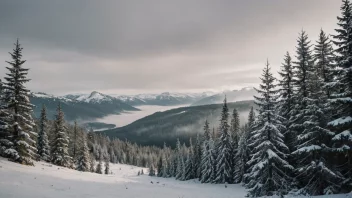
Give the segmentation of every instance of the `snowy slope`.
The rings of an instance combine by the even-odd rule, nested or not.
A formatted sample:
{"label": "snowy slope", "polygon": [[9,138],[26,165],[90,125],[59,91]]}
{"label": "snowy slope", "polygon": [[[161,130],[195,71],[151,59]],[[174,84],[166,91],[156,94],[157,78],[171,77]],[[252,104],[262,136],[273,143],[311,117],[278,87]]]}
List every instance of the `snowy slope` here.
{"label": "snowy slope", "polygon": [[[229,185],[226,189],[224,185],[208,184],[201,184],[197,181],[193,180],[184,182],[174,180],[174,178],[164,178],[150,177],[146,175],[141,176],[137,176],[137,172],[143,168],[127,165],[115,164],[110,164],[112,175],[102,175],[91,173],[84,173],[56,166],[42,162],[36,162],[35,167],[25,166],[10,162],[3,158],[0,158],[0,198],[18,198],[22,197],[31,198],[74,198],[78,197],[91,198],[136,198],[140,197],[147,198],[221,198],[244,198],[247,192],[239,185]],[[319,196],[315,198],[351,198],[352,194],[344,194],[346,195]],[[148,169],[144,169],[145,174]]]}
{"label": "snowy slope", "polygon": [[0,198],[17,198],[21,197],[32,198],[46,197],[47,198],[62,198],[85,197],[108,198],[112,197],[129,198],[136,198],[140,197],[149,198],[182,198],[213,198],[217,197],[226,198],[243,198],[245,195],[245,190],[238,185],[229,185],[228,189],[223,185],[201,184],[195,181],[181,182],[183,181],[176,181],[172,178],[165,179],[165,178],[150,177],[146,175],[140,176],[136,176],[140,168],[127,165],[119,165],[111,164],[113,175],[102,175],[91,173],[84,173],[52,165],[42,162],[37,162],[35,167],[30,167],[24,166],[10,162],[3,158],[0,158],[0,174],[1,178],[0,183]]}

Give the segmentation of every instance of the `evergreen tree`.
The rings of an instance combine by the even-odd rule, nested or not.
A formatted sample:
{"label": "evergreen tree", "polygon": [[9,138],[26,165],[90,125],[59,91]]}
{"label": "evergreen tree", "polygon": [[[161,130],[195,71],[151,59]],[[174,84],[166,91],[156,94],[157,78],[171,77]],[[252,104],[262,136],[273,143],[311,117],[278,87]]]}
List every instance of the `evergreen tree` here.
{"label": "evergreen tree", "polygon": [[290,129],[292,123],[290,121],[291,115],[295,106],[294,87],[293,89],[294,83],[293,68],[292,64],[292,60],[290,54],[287,52],[284,58],[284,62],[281,67],[281,72],[280,70],[279,74],[281,78],[279,81],[279,94],[280,98],[278,108],[279,115],[284,119],[283,123],[286,127],[286,131],[283,132],[285,136],[285,142],[288,146],[291,153],[295,148],[294,149],[295,143],[295,136]]}
{"label": "evergreen tree", "polygon": [[[294,88],[296,92],[294,96],[295,104],[294,108],[291,110],[289,122],[290,123],[289,130],[293,138],[299,135],[301,135],[304,130],[304,120],[306,112],[309,93],[309,81],[310,75],[314,70],[314,62],[313,58],[311,54],[310,45],[310,41],[308,41],[308,37],[306,33],[302,31],[297,41],[298,43],[296,50],[297,55],[296,56],[297,60],[294,64]],[[295,149],[297,148],[297,137],[293,140],[293,142],[291,147]]]}
{"label": "evergreen tree", "polygon": [[233,173],[232,174],[234,178],[233,177],[233,181],[235,181],[235,175],[239,170],[240,167],[238,166],[239,160],[237,153],[238,153],[238,149],[240,137],[240,123],[239,114],[236,108],[234,108],[232,115],[230,127],[231,138],[232,152],[231,150],[232,156],[232,163],[231,161]]}
{"label": "evergreen tree", "polygon": [[166,160],[166,156],[167,155],[163,154],[162,163],[163,163],[162,170],[162,174],[161,176],[165,178],[169,177],[169,173],[168,168],[169,166],[167,158]]}
{"label": "evergreen tree", "polygon": [[181,151],[181,145],[179,139],[177,139],[176,146],[175,155],[176,153],[176,172],[175,176],[177,180],[183,180],[182,175],[183,177],[183,168],[184,170],[183,163],[183,157]]}
{"label": "evergreen tree", "polygon": [[6,153],[12,153],[8,151],[10,151],[14,145],[11,134],[9,128],[10,115],[6,108],[6,105],[4,101],[4,92],[2,82],[0,78],[0,156],[8,157],[7,156],[9,155]]}
{"label": "evergreen tree", "polygon": [[157,164],[157,177],[161,177],[162,176],[163,164],[163,160],[161,155],[160,154],[159,160]]}
{"label": "evergreen tree", "polygon": [[91,160],[89,154],[89,150],[87,144],[87,139],[85,135],[83,137],[83,143],[81,148],[80,149],[78,160],[78,164],[77,169],[79,171],[87,172],[91,170],[91,166],[95,167],[94,166],[94,160],[92,165],[90,161]]}
{"label": "evergreen tree", "polygon": [[56,165],[67,167],[71,167],[71,157],[69,156],[68,149],[69,139],[67,134],[67,130],[65,125],[64,114],[61,108],[61,104],[58,104],[56,118],[54,126],[54,140],[52,146],[52,163]]}
{"label": "evergreen tree", "polygon": [[41,113],[39,126],[38,143],[38,154],[40,158],[41,159],[48,162],[51,160],[50,153],[50,149],[48,137],[47,132],[48,134],[48,121],[47,117],[46,108],[44,104],[41,111]]}
{"label": "evergreen tree", "polygon": [[203,183],[211,183],[212,181],[212,177],[213,165],[215,160],[213,158],[213,142],[212,137],[210,133],[210,130],[208,121],[206,120],[205,122],[204,131],[202,155],[201,162],[201,174],[200,181]]}
{"label": "evergreen tree", "polygon": [[217,156],[216,163],[217,161],[216,174],[215,183],[232,183],[233,178],[232,161],[232,155],[231,136],[229,132],[229,128],[228,119],[229,115],[226,98],[224,100],[221,116],[220,125],[220,136],[217,148]]}
{"label": "evergreen tree", "polygon": [[103,167],[102,162],[103,158],[101,150],[99,153],[99,160],[95,170],[95,172],[99,174],[103,174],[103,169],[102,171]]}
{"label": "evergreen tree", "polygon": [[32,159],[37,159],[37,151],[36,146],[37,133],[33,131],[35,124],[31,115],[33,106],[29,100],[29,90],[25,86],[26,83],[30,81],[27,77],[28,71],[30,69],[23,68],[23,64],[27,61],[22,60],[22,48],[17,40],[15,47],[12,53],[10,53],[12,61],[5,61],[11,66],[5,67],[9,70],[5,77],[3,101],[5,103],[6,111],[10,114],[8,124],[9,125],[8,129],[12,137],[14,145],[13,149],[8,149],[6,152],[11,156],[14,161],[24,164],[33,165]]}
{"label": "evergreen tree", "polygon": [[193,166],[193,162],[192,149],[194,149],[190,147],[185,164],[185,169],[184,180],[189,180],[194,178]]}
{"label": "evergreen tree", "polygon": [[255,102],[257,105],[259,114],[257,118],[255,131],[252,137],[252,148],[254,148],[252,152],[251,159],[248,164],[252,165],[249,174],[249,182],[247,185],[250,197],[271,196],[276,194],[280,194],[288,188],[290,183],[289,176],[286,174],[287,170],[294,169],[286,160],[289,151],[283,140],[284,137],[281,131],[284,127],[280,120],[281,120],[276,111],[275,111],[277,103],[277,92],[275,83],[275,79],[270,71],[269,63],[267,63],[262,75],[260,87],[257,91],[260,96],[255,96]]}
{"label": "evergreen tree", "polygon": [[314,72],[309,73],[309,95],[307,101],[307,108],[304,109],[305,115],[303,124],[304,130],[298,137],[298,145],[297,150],[293,152],[299,164],[297,168],[298,180],[301,185],[301,193],[307,193],[310,195],[320,195],[328,193],[337,192],[338,185],[336,184],[340,183],[342,178],[331,168],[331,162],[328,161],[329,153],[332,150],[329,148],[331,140],[334,134],[327,129],[327,122],[329,109],[326,105],[327,96],[322,89],[323,80],[319,78],[318,73],[313,71]]}
{"label": "evergreen tree", "polygon": [[336,159],[335,157],[336,164],[345,178],[345,180],[342,184],[343,191],[352,191],[352,122],[352,50],[352,11],[350,2],[347,0],[342,0],[341,15],[338,19],[338,29],[336,29],[336,35],[333,36],[334,40],[333,42],[336,47],[336,52],[337,56],[336,61],[338,65],[336,80],[334,88],[336,91],[332,94],[332,98],[330,101],[333,106],[334,112],[332,119],[328,124],[332,131],[336,135],[332,138]]}
{"label": "evergreen tree", "polygon": [[152,164],[149,169],[149,176],[155,176],[155,172],[154,167]]}
{"label": "evergreen tree", "polygon": [[200,137],[199,133],[197,133],[196,140],[196,142],[193,148],[193,164],[192,168],[193,170],[192,176],[193,174],[192,179],[195,178],[200,178],[201,172],[200,165],[202,153],[202,141]]}
{"label": "evergreen tree", "polygon": [[89,157],[89,164],[90,170],[88,170],[92,173],[95,173],[95,160],[92,154],[90,154]]}
{"label": "evergreen tree", "polygon": [[105,168],[104,172],[107,176],[109,174],[110,170],[109,159],[107,158],[105,158]]}
{"label": "evergreen tree", "polygon": [[314,56],[316,64],[315,63],[316,70],[318,77],[322,79],[322,86],[324,89],[327,98],[330,98],[333,91],[335,80],[334,77],[336,70],[334,62],[335,56],[333,52],[333,48],[330,40],[323,30],[321,30],[318,41],[317,42],[314,49]]}
{"label": "evergreen tree", "polygon": [[72,157],[75,161],[76,160],[77,148],[77,142],[78,128],[77,121],[74,121],[73,137],[72,145],[73,143]]}
{"label": "evergreen tree", "polygon": [[247,163],[250,159],[250,153],[251,149],[248,145],[250,141],[249,141],[251,136],[249,135],[251,134],[255,119],[255,115],[253,107],[252,106],[248,116],[248,120],[247,122],[242,129],[242,132],[239,140],[239,144],[238,149],[236,154],[237,158],[235,165],[234,180],[235,183],[239,183],[241,182],[248,183],[245,179],[245,174],[248,173],[248,167]]}

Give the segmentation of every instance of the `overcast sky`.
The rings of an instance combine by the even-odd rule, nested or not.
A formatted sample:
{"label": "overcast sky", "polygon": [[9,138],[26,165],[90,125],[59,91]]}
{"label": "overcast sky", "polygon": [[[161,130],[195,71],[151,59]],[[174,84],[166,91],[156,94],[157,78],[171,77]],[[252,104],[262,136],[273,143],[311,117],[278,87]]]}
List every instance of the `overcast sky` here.
{"label": "overcast sky", "polygon": [[7,52],[12,51],[14,39],[19,38],[24,49],[23,56],[27,61],[24,65],[30,69],[29,77],[33,80],[27,84],[32,91],[40,91],[55,94],[78,93],[87,93],[94,90],[106,93],[124,94],[169,92],[194,92],[212,90],[236,89],[247,86],[258,85],[261,72],[267,57],[275,73],[279,68],[286,51],[294,53],[298,33],[303,29],[307,32],[313,43],[322,27],[327,33],[333,34],[341,2],[337,0],[189,0],[140,0],[136,1],[78,0],[49,1],[45,0],[6,0],[0,2],[0,63],[0,77],[4,77],[6,62],[10,57]]}

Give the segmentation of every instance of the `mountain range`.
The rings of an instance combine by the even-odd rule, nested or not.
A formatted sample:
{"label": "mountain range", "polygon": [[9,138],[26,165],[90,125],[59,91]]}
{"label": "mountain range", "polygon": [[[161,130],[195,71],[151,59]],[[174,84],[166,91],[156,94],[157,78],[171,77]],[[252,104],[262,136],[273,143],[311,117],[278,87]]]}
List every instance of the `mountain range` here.
{"label": "mountain range", "polygon": [[[218,104],[222,103],[225,96],[226,95],[228,102],[232,102],[244,100],[251,100],[255,92],[253,88],[244,88],[240,90],[227,91],[220,93],[209,92],[197,93],[174,93],[166,92],[159,94],[149,94],[123,95],[111,94],[109,95],[94,91],[89,94],[70,94],[62,96],[55,96],[50,94],[39,92],[30,94],[30,101],[35,105],[34,110],[35,117],[39,117],[43,103],[47,108],[48,115],[49,119],[53,119],[55,114],[58,103],[60,103],[65,114],[65,118],[70,122],[75,120],[87,122],[88,121],[92,122],[99,118],[113,114],[119,114],[126,111],[139,111],[138,106],[145,105],[172,106],[178,105],[191,106],[196,106],[212,104]],[[103,123],[99,123],[100,127]]]}

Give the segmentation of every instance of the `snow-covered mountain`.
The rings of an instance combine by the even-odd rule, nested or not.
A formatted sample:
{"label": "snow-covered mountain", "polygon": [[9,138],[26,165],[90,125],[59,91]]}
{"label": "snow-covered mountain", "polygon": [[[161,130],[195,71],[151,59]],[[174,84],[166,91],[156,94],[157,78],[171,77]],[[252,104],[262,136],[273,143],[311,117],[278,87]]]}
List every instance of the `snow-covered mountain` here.
{"label": "snow-covered mountain", "polygon": [[253,96],[257,94],[257,93],[253,87],[246,87],[239,90],[227,91],[221,92],[223,93],[214,94],[214,95],[202,98],[199,100],[193,103],[192,106],[204,105],[211,104],[217,104],[222,103],[226,95],[226,97],[228,102],[233,102],[247,100],[253,100]]}
{"label": "snow-covered mountain", "polygon": [[54,117],[58,103],[60,103],[65,114],[65,118],[69,121],[80,119],[85,120],[100,118],[111,114],[115,114],[119,113],[123,111],[134,111],[138,109],[116,98],[102,94],[97,92],[92,92],[90,95],[80,94],[64,96],[56,96],[49,94],[40,92],[38,93],[30,93],[30,99],[31,103],[35,105],[34,110],[35,117],[39,117],[42,106],[44,104],[47,108],[47,112],[50,119],[54,118]]}
{"label": "snow-covered mountain", "polygon": [[192,93],[177,93],[163,92],[165,93],[157,94],[148,94],[126,95],[111,95],[127,103],[128,104],[136,106],[141,105],[159,105],[164,106],[175,105],[190,104],[202,98],[207,97],[214,94],[214,92]]}

